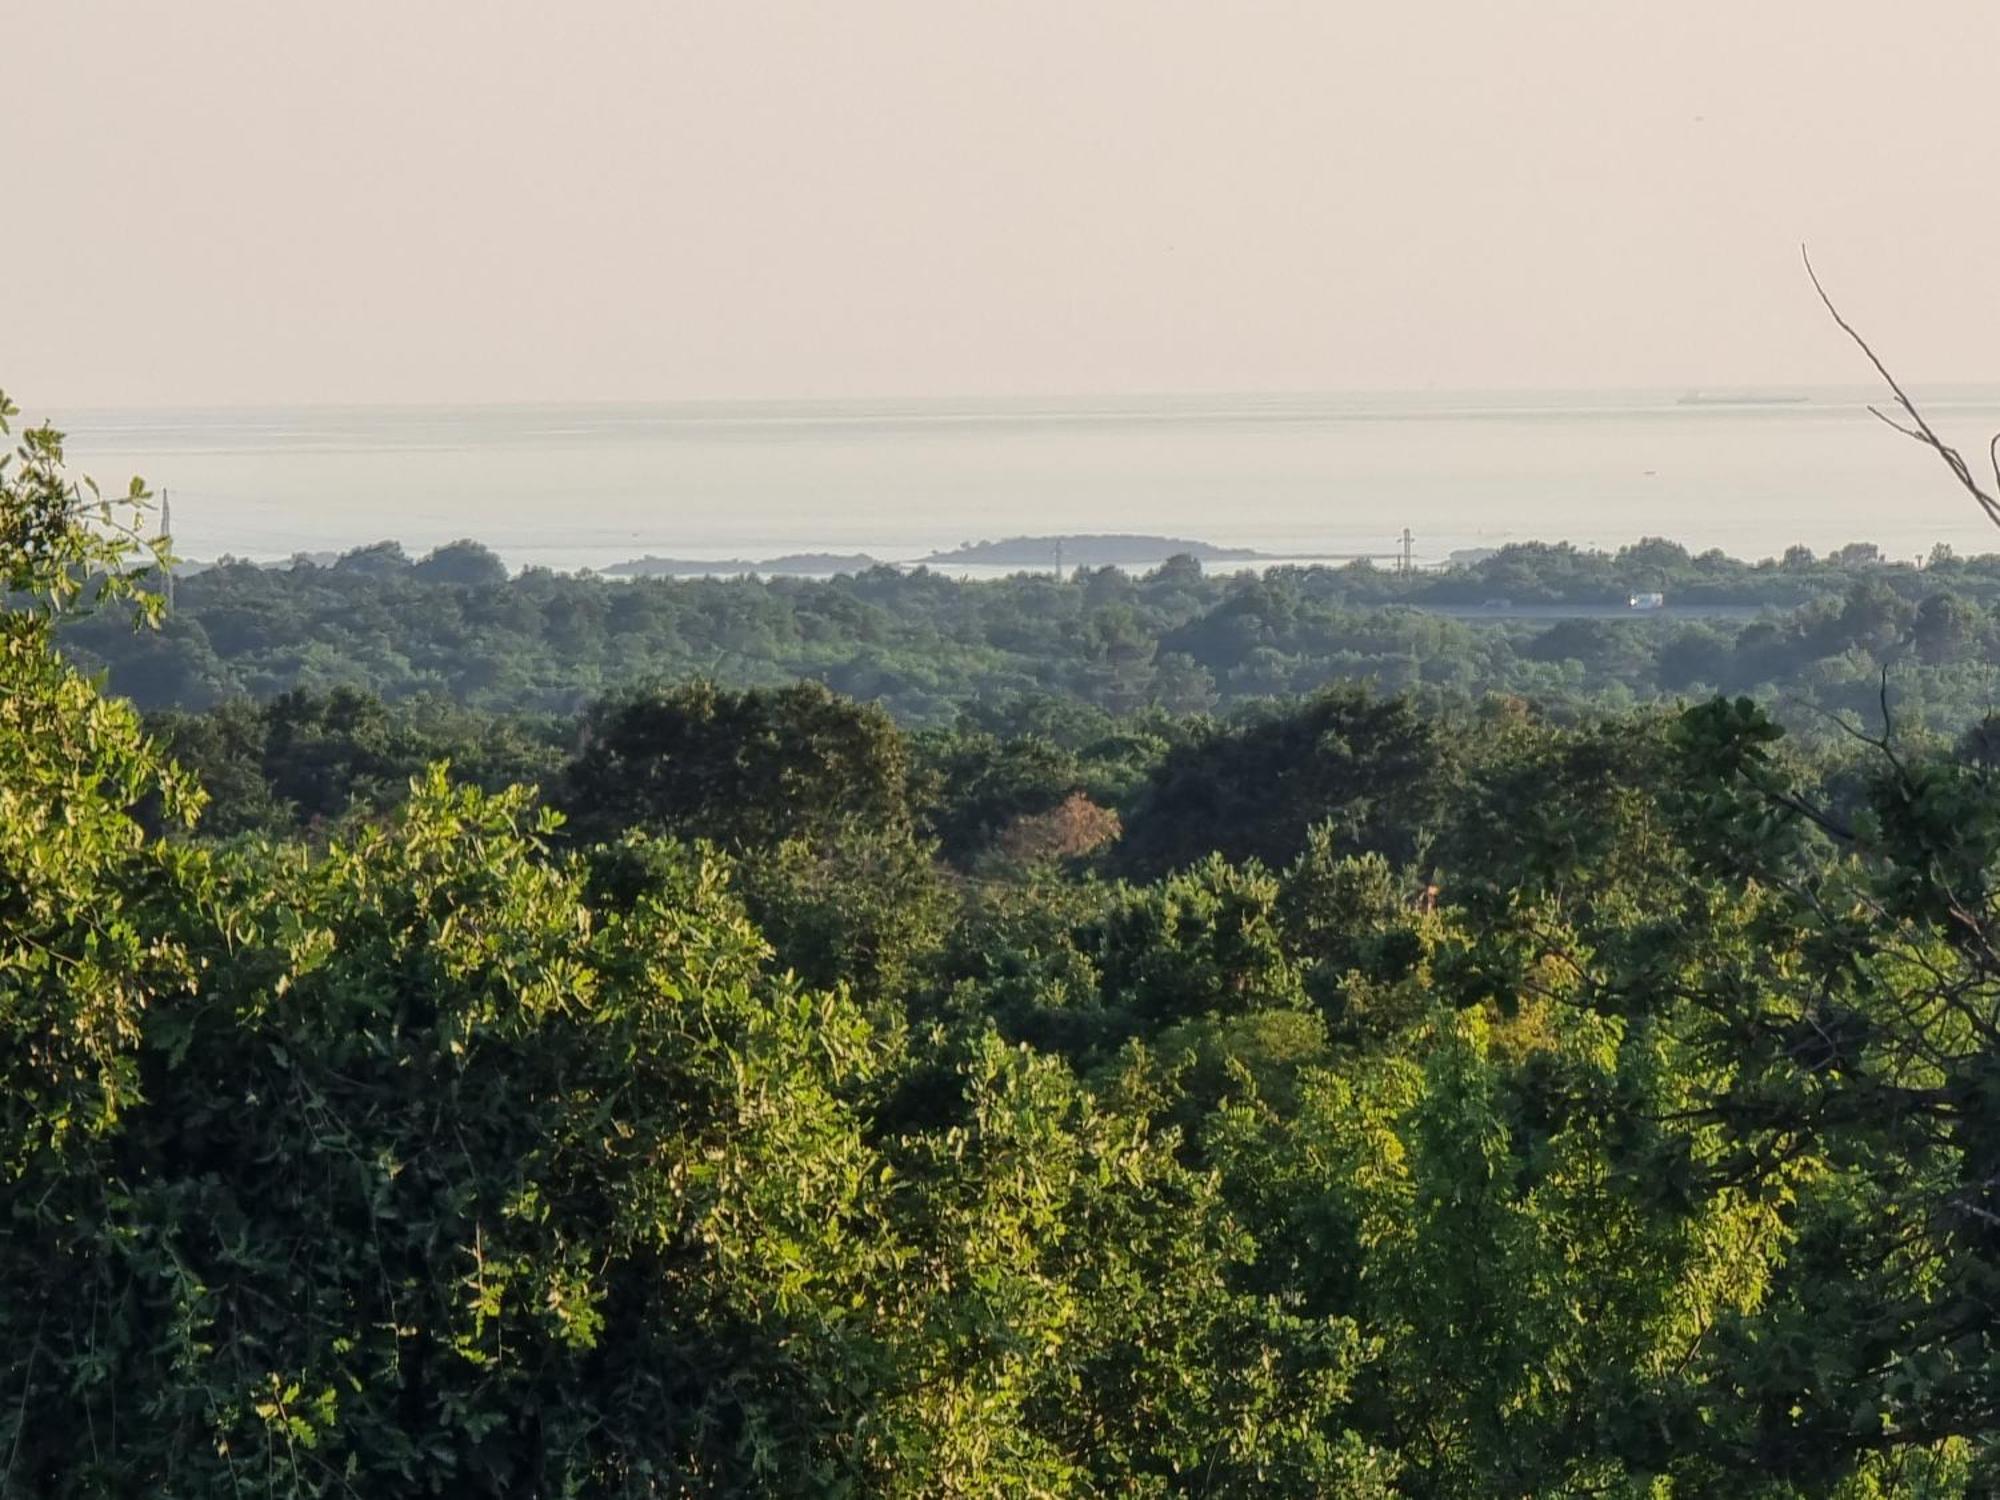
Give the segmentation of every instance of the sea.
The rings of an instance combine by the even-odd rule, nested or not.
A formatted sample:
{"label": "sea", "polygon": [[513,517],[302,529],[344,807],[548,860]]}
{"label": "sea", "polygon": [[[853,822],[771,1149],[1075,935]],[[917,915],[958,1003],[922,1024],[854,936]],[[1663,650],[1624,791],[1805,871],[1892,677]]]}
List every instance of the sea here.
{"label": "sea", "polygon": [[[973,540],[1062,533],[1154,533],[1306,559],[1397,554],[1406,528],[1419,564],[1528,539],[1611,549],[1654,535],[1755,560],[1801,543],[1821,552],[1858,539],[1911,559],[1944,542],[1963,554],[2000,550],[2000,536],[1937,457],[1869,415],[1879,391],[1817,389],[1786,391],[1433,392],[1052,398],[103,410],[47,413],[68,434],[71,463],[110,489],[136,474],[170,499],[175,552],[192,561],[229,556],[272,561],[397,539],[413,556],[458,537],[482,540],[513,566],[594,570],[642,556],[751,559],[822,550],[905,562]],[[1918,398],[1932,424],[1984,471],[1989,436],[2000,429],[2000,387],[1926,390]]]}

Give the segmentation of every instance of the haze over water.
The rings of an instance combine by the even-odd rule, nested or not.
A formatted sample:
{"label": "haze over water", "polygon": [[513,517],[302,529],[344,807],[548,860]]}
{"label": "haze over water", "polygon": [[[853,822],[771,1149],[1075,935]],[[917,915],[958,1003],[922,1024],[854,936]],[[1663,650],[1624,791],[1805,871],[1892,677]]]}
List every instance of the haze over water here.
{"label": "haze over water", "polygon": [[[414,554],[460,536],[484,540],[515,566],[598,567],[648,554],[753,558],[804,550],[860,551],[900,560],[972,539],[1059,532],[1141,531],[1304,555],[1391,551],[1398,530],[1413,528],[1420,558],[1532,538],[1614,548],[1653,533],[1755,559],[1800,541],[1818,550],[1867,539],[1904,558],[1946,541],[1962,552],[1994,550],[1996,539],[1935,458],[1867,416],[1863,392],[1814,392],[1801,404],[1682,404],[1684,392],[1423,394],[364,408],[59,413],[80,468],[110,486],[136,472],[171,493],[177,549],[185,558],[279,558],[397,538]],[[1972,453],[2000,423],[2000,391],[1959,389],[1925,397],[1931,419]]]}

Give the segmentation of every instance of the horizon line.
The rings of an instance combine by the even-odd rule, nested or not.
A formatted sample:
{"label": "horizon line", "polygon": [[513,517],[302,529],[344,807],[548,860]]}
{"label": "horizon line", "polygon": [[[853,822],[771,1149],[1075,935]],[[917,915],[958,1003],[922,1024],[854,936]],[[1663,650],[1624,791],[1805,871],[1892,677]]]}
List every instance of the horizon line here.
{"label": "horizon line", "polygon": [[[1793,382],[1569,385],[1238,387],[1202,387],[1006,392],[957,391],[926,394],[645,396],[458,398],[375,400],[315,399],[264,401],[209,400],[22,404],[22,417],[60,409],[76,415],[142,412],[246,412],[309,411],[385,412],[459,410],[727,408],[755,406],[812,408],[1012,403],[1173,402],[1209,399],[1313,400],[1367,398],[1442,398],[1476,396],[1664,396],[1761,397],[1779,393],[1847,397],[1881,393],[1879,382],[1856,381],[1833,383]],[[1912,393],[2000,395],[2000,381],[1903,381]]]}

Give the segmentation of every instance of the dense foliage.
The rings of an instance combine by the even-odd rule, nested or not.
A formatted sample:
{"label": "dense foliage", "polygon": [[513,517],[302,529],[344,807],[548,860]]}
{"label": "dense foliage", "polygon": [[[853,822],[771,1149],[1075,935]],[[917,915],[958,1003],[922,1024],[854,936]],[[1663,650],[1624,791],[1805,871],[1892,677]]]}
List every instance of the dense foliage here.
{"label": "dense foliage", "polygon": [[[1617,711],[1657,701],[1746,693],[1772,705],[1795,734],[1827,736],[1822,712],[1871,713],[1886,668],[1909,721],[1955,730],[2000,701],[2000,556],[1890,564],[1862,544],[1820,560],[1799,548],[1756,566],[1650,539],[1611,555],[1529,543],[1464,566],[1403,577],[1371,566],[1278,569],[1260,576],[1210,576],[1185,557],[1137,579],[1109,568],[977,583],[883,567],[837,579],[612,580],[531,570],[513,579],[485,549],[461,542],[413,563],[392,543],[361,549],[324,567],[302,560],[285,569],[230,562],[180,580],[177,609],[161,630],[136,638],[107,616],[80,622],[63,636],[72,658],[145,709],[202,709],[233,698],[356,687],[390,700],[429,695],[490,712],[574,713],[599,696],[650,681],[708,677],[726,686],[782,686],[804,677],[885,708],[906,725],[949,726],[964,708],[1048,694],[1123,715],[1150,708],[1181,716],[1359,682],[1436,707],[1501,694],[1529,697],[1552,713]],[[1668,615],[1627,615],[1630,593],[1664,591]],[[1559,605],[1600,612],[1565,619],[1521,612]]]}
{"label": "dense foliage", "polygon": [[[568,723],[318,690],[145,720],[57,654],[58,625],[103,655],[151,594],[61,475],[59,441],[37,431],[0,482],[0,1164],[0,1489],[10,1494],[1802,1496],[1972,1496],[2000,1485],[2000,793],[1987,734],[1804,750],[1747,699],[1578,719],[1498,697],[1448,717],[1351,687],[1224,721],[1053,697],[984,705],[920,732],[818,685],[634,684]],[[522,600],[584,583],[420,582],[387,557],[383,598]],[[1194,577],[1039,584],[1051,604],[1098,589],[1205,591]],[[940,580],[863,579],[800,599],[895,587],[983,599]],[[1315,583],[1224,585],[1223,604]]]}

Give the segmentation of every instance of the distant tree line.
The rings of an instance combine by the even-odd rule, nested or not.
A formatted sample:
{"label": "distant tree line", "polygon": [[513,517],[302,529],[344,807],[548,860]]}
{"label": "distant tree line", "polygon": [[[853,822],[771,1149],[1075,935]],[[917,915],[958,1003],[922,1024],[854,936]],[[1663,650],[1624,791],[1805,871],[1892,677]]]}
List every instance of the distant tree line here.
{"label": "distant tree line", "polygon": [[[905,725],[949,726],[965,708],[1053,695],[1115,713],[1201,714],[1355,681],[1438,706],[1509,694],[1571,716],[1723,693],[1754,695],[1809,738],[1833,733],[1825,714],[1871,714],[1888,670],[1909,723],[1954,734],[2000,700],[2000,556],[1960,559],[1939,548],[1924,567],[1889,563],[1860,543],[1821,560],[1798,548],[1756,566],[1650,539],[1612,554],[1537,544],[1510,546],[1468,566],[1404,577],[1363,564],[1213,577],[1185,557],[1137,578],[1108,568],[977,583],[885,568],[833,579],[609,580],[531,570],[511,579],[492,553],[468,541],[411,561],[392,543],[278,570],[232,562],[179,581],[176,608],[158,632],[137,636],[104,617],[76,622],[61,637],[70,658],[142,707],[202,709],[230,700],[354,686],[389,701],[429,696],[488,712],[572,714],[600,696],[648,680],[706,678],[728,687],[777,686],[803,678],[884,707]],[[1490,603],[1620,606],[1632,592],[1664,592],[1673,604],[1743,607],[1753,618],[1462,618],[1430,610]]]}

